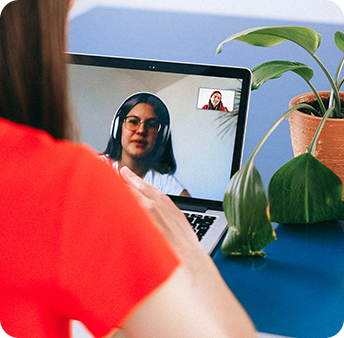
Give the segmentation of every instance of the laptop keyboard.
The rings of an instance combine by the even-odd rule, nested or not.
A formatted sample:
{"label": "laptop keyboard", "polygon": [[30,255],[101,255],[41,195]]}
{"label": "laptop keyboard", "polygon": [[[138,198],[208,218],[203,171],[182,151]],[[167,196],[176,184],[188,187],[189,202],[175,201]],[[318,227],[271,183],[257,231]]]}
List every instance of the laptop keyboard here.
{"label": "laptop keyboard", "polygon": [[212,216],[203,214],[191,213],[184,212],[185,215],[189,222],[193,228],[197,235],[199,240],[203,239],[202,238],[206,233],[217,218],[216,216]]}

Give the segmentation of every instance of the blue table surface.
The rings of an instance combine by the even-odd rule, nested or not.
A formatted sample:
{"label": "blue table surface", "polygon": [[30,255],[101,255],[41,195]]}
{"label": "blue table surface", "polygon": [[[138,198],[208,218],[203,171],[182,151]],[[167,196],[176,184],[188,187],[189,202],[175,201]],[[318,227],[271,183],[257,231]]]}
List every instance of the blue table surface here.
{"label": "blue table surface", "polygon": [[[259,331],[292,337],[325,338],[333,336],[342,328],[344,320],[344,235],[342,222],[328,222],[320,224],[303,226],[299,225],[277,225],[276,230],[278,239],[263,250],[268,254],[265,258],[225,257],[217,246],[212,256],[224,279],[250,315]],[[232,34],[251,27],[285,25],[305,25],[314,29],[324,37],[317,54],[333,75],[342,54],[334,45],[333,36],[336,30],[343,30],[343,26],[312,22],[295,22],[212,15],[99,7],[71,20],[69,31],[69,48],[70,52],[156,59],[176,61],[241,66],[251,68],[265,61],[279,59],[303,62],[315,69],[313,84],[318,90],[328,89],[327,81],[312,58],[299,47],[287,42],[269,49],[249,46],[240,42],[233,42],[226,45],[222,54],[215,56],[216,47],[223,40]],[[248,158],[257,143],[276,119],[287,110],[289,100],[298,94],[310,91],[304,81],[291,72],[264,85],[257,91],[252,92],[248,119],[243,164]],[[288,122],[284,121],[269,138],[256,157],[255,162],[266,188],[272,175],[280,166],[293,157],[290,139]]]}
{"label": "blue table surface", "polygon": [[259,331],[286,336],[302,338],[324,338],[331,337],[338,333],[343,326],[344,316],[344,224],[341,220],[310,225],[277,225],[276,231],[277,239],[263,250],[267,256],[262,258],[225,256],[221,252],[221,242],[213,252],[212,257],[228,285],[249,314]]}

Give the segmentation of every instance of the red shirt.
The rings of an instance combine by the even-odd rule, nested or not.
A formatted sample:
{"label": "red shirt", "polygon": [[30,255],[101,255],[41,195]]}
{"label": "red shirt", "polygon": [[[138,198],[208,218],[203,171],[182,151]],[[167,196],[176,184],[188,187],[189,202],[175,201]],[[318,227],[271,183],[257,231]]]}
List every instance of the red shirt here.
{"label": "red shirt", "polygon": [[83,322],[96,337],[101,337],[120,324],[137,303],[168,278],[179,262],[161,231],[155,226],[147,212],[140,207],[135,197],[126,185],[110,167],[99,160],[96,154],[82,146],[64,141],[56,141],[44,132],[0,119],[0,170],[1,174],[0,187],[0,319],[1,325],[9,335],[18,338],[60,338],[69,337],[69,323],[72,318]]}

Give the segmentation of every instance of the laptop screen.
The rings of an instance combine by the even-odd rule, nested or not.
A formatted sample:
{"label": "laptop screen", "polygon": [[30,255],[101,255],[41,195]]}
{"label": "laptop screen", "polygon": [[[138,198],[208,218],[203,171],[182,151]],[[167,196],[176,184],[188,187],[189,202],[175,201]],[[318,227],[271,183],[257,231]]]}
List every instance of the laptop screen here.
{"label": "laptop screen", "polygon": [[225,189],[231,176],[241,165],[246,119],[250,90],[251,75],[249,70],[244,68],[194,64],[190,64],[78,54],[70,54],[69,68],[70,92],[73,106],[77,113],[81,126],[81,134],[82,142],[89,144],[100,153],[105,151],[110,136],[112,122],[117,111],[124,101],[134,94],[143,92],[152,93],[163,101],[167,108],[170,116],[170,132],[176,165],[175,177],[182,184],[192,197],[199,199],[222,201]]}

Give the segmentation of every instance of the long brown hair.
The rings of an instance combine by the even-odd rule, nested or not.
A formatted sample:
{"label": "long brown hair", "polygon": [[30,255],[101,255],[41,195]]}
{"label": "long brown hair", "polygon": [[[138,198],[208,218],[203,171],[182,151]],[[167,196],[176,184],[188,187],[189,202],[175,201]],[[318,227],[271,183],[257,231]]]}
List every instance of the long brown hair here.
{"label": "long brown hair", "polygon": [[74,133],[67,92],[66,45],[66,25],[68,12],[71,0],[20,0],[10,2],[2,11],[0,19],[0,116],[15,122],[45,130],[57,139],[71,139]]}

